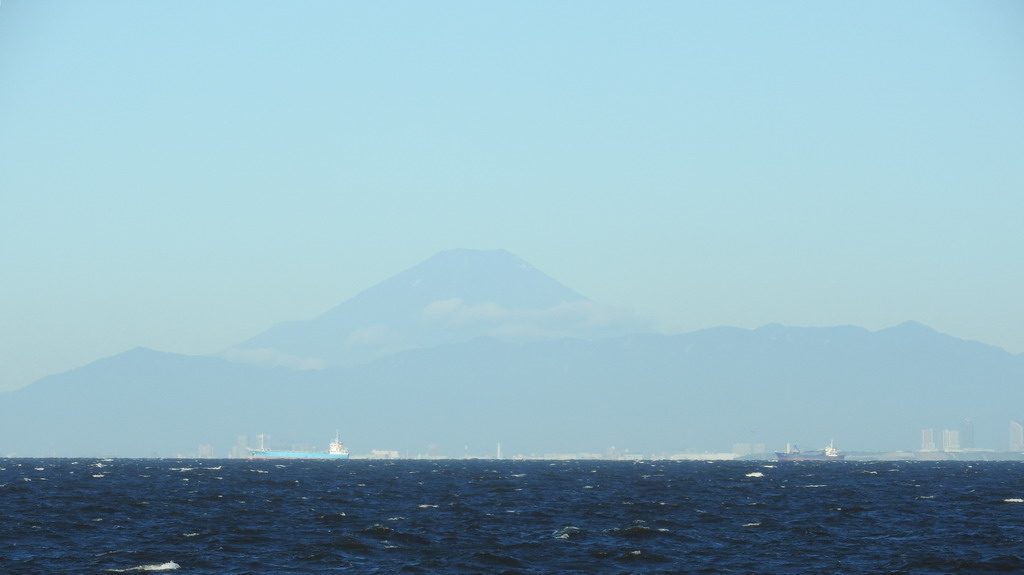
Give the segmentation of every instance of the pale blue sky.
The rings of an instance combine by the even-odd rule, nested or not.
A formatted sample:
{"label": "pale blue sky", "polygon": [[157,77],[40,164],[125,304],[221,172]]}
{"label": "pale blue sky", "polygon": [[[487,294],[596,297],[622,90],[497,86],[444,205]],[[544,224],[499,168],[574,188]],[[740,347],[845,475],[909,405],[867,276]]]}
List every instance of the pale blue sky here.
{"label": "pale blue sky", "polygon": [[0,391],[137,346],[190,354],[214,353],[283,321],[311,318],[388,277],[448,248],[505,248],[593,300],[650,315],[669,333],[722,325],[861,326],[875,330],[913,319],[949,334],[1024,353],[1024,3],[1016,2],[411,2],[183,2],[2,0],[0,18]]}

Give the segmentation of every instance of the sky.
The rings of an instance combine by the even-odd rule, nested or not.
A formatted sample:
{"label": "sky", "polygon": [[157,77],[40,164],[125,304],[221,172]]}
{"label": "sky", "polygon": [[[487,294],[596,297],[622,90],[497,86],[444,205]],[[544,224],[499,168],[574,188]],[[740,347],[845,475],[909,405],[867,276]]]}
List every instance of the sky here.
{"label": "sky", "polygon": [[444,249],[507,249],[592,300],[633,310],[672,334],[725,325],[859,326],[876,331],[911,319],[951,335],[1024,353],[1024,3],[1014,1],[718,2],[452,2],[224,1],[215,2],[2,0],[0,21],[0,392],[140,346],[184,354],[214,354],[284,321],[310,319]]}

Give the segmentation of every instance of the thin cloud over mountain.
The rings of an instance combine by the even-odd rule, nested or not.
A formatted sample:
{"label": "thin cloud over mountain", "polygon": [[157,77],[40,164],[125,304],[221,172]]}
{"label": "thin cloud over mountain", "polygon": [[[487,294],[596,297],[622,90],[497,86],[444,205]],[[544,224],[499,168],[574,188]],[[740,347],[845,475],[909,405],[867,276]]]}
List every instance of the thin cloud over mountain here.
{"label": "thin cloud over mountain", "polygon": [[353,366],[405,350],[426,348],[484,337],[511,339],[535,338],[548,339],[570,337],[588,339],[651,331],[653,322],[627,310],[590,301],[506,250],[456,250],[445,251],[360,293],[348,301],[312,320],[284,323],[226,350],[221,356],[232,361],[268,366],[285,366],[300,369],[321,369],[332,365]]}

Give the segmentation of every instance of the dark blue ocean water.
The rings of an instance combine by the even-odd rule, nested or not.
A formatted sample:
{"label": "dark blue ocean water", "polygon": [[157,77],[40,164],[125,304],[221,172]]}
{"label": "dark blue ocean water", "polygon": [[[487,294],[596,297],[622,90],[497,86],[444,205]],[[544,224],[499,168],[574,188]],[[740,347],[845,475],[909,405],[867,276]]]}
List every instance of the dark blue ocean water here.
{"label": "dark blue ocean water", "polygon": [[1024,572],[1024,465],[1017,463],[842,463],[778,465],[759,462],[410,461],[256,462],[237,460],[118,460],[0,459],[0,573],[89,573],[167,570],[182,573],[941,573]]}

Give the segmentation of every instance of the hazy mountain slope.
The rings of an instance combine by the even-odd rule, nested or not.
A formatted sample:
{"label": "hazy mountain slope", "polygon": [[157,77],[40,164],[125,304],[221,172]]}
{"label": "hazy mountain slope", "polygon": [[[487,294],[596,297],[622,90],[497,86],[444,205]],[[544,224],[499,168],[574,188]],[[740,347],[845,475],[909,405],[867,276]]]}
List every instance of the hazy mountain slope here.
{"label": "hazy mountain slope", "polygon": [[[991,347],[952,338],[910,323],[890,330],[871,332],[856,328],[803,329],[774,326],[752,331],[724,328],[676,336],[645,335],[590,342],[571,340],[515,346],[485,339],[429,351],[407,353],[360,368],[351,374],[357,381],[390,386],[389,402],[396,427],[404,421],[460,421],[462,425],[424,426],[414,435],[444,447],[489,437],[504,444],[507,450],[598,451],[614,446],[636,450],[730,449],[733,443],[766,443],[780,449],[787,441],[819,445],[834,437],[853,450],[917,449],[921,428],[958,429],[964,416],[975,420],[979,445],[1005,449],[1007,421],[1017,416],[1024,393],[1016,383],[1024,376],[1023,359]],[[391,436],[386,428],[375,432]]]}
{"label": "hazy mountain slope", "polygon": [[845,450],[918,449],[921,428],[958,429],[964,417],[974,420],[978,447],[1006,449],[1008,421],[1024,418],[1024,356],[952,337],[912,322],[874,332],[855,327],[795,328],[773,325],[754,330],[723,327],[674,336],[643,333],[635,319],[589,301],[506,251],[446,251],[365,291],[312,321],[285,323],[228,351],[227,357],[290,367],[259,367],[218,358],[186,356],[137,349],[41,380],[21,390],[0,394],[0,454],[149,456],[197,453],[199,445],[212,445],[215,455],[226,456],[240,435],[270,434],[278,446],[289,441],[323,446],[338,428],[356,454],[381,449],[454,456],[493,453],[500,441],[506,454],[619,450],[667,453],[689,450],[730,450],[735,443],[764,444],[770,450],[790,442],[819,446],[834,437]]}
{"label": "hazy mountain slope", "polygon": [[240,434],[270,433],[277,441],[290,440],[322,446],[338,427],[355,453],[388,448],[410,455],[434,453],[452,456],[493,453],[499,441],[506,455],[557,452],[602,452],[612,447],[636,452],[731,449],[734,443],[764,443],[771,450],[791,441],[811,447],[835,438],[845,450],[917,449],[921,428],[957,429],[965,416],[975,420],[978,446],[1005,449],[1008,420],[1022,417],[1024,357],[938,333],[914,323],[874,332],[852,327],[792,328],[774,325],[755,330],[720,328],[673,336],[651,334],[593,340],[563,339],[525,343],[486,338],[400,353],[355,368],[302,371],[256,368],[215,359],[134,350],[5,394],[0,405],[0,453],[143,456],[193,452],[201,444],[212,444],[216,455],[225,456]]}
{"label": "hazy mountain slope", "polygon": [[46,377],[25,388],[5,394],[0,407],[0,454],[15,453],[26,455],[169,456],[182,452],[193,454],[201,443],[217,443],[220,455],[226,455],[236,436],[249,430],[257,430],[268,421],[301,417],[292,401],[293,397],[315,397],[316,393],[307,391],[311,384],[294,371],[239,365],[215,358],[170,354],[140,348],[58,375]]}
{"label": "hazy mountain slope", "polygon": [[406,349],[423,348],[488,336],[507,338],[598,337],[624,333],[636,327],[633,319],[610,313],[607,307],[591,302],[507,251],[501,250],[484,251],[459,249],[442,252],[424,262],[374,286],[312,320],[283,323],[226,351],[224,356],[234,361],[305,368],[320,368],[332,365],[354,365]]}

